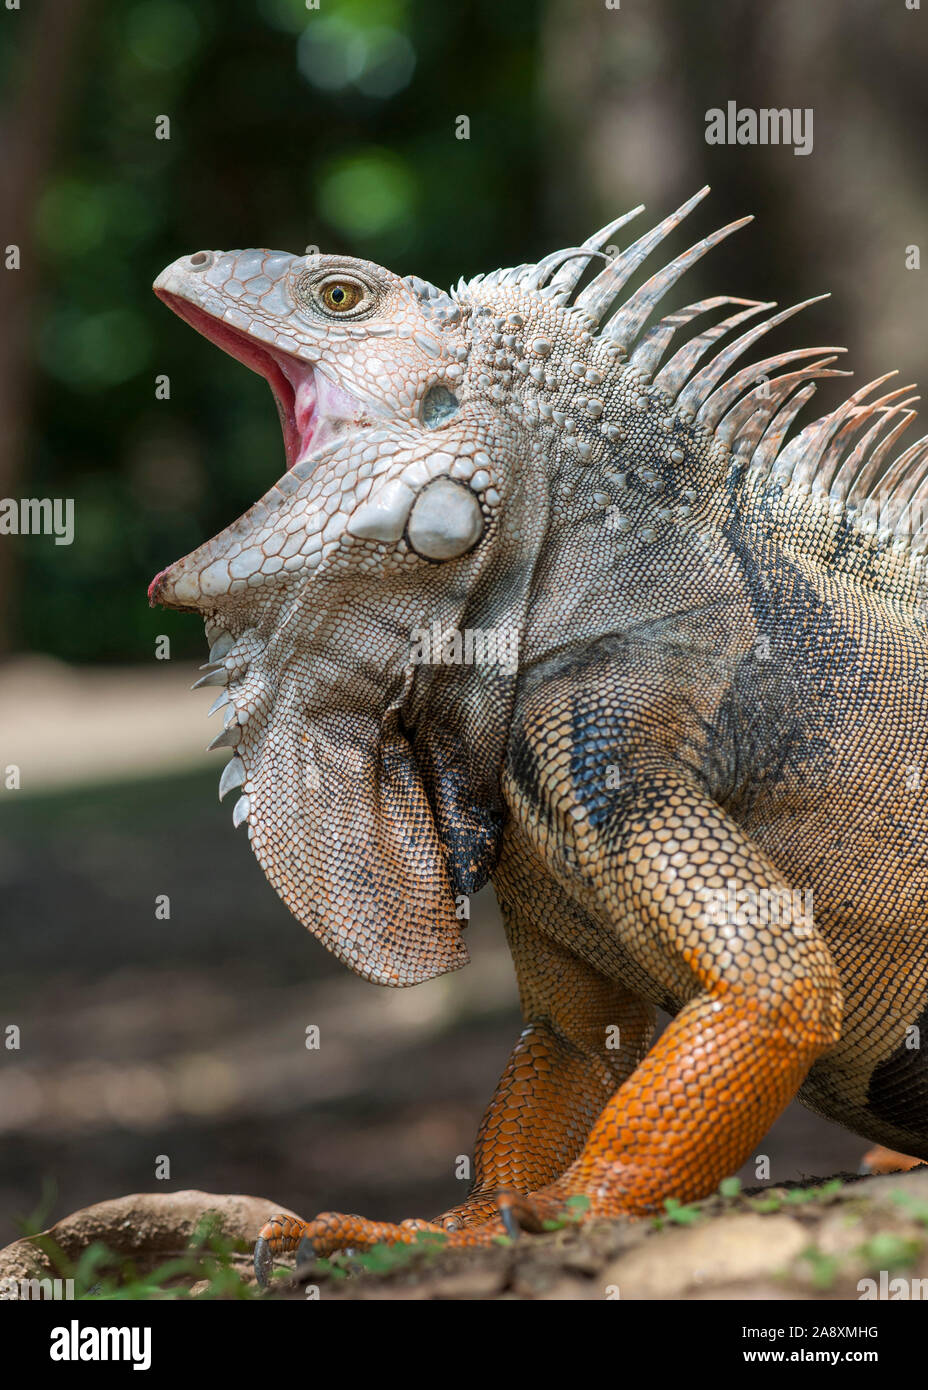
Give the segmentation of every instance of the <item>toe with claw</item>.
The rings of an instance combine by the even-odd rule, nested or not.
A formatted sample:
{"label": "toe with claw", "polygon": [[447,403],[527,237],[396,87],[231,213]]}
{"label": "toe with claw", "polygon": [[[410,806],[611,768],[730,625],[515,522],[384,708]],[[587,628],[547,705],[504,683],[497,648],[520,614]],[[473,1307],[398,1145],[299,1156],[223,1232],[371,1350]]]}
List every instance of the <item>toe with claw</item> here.
{"label": "toe with claw", "polygon": [[574,1223],[580,1218],[570,1204],[571,1194],[553,1187],[528,1195],[509,1190],[498,1191],[491,1199],[481,1198],[478,1206],[470,1209],[473,1218],[478,1211],[483,1218],[468,1225],[468,1202],[433,1221],[409,1219],[397,1224],[371,1221],[355,1215],[327,1212],[306,1223],[284,1215],[274,1216],[260,1231],[255,1245],[254,1264],[258,1284],[263,1288],[269,1283],[275,1258],[294,1251],[298,1267],[333,1253],[347,1249],[363,1251],[380,1244],[418,1244],[424,1236],[435,1237],[448,1248],[474,1248],[520,1238],[523,1232],[539,1233],[565,1222]]}

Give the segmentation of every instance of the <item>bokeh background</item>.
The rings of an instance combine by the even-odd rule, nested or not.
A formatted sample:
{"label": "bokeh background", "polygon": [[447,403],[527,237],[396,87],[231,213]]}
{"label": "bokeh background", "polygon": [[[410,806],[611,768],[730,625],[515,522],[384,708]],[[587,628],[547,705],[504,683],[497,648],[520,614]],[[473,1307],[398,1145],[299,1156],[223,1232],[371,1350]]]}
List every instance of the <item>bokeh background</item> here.
{"label": "bokeh background", "polygon": [[[692,219],[692,238],[750,210],[759,220],[699,267],[674,304],[721,292],[789,301],[834,290],[778,343],[845,343],[859,382],[897,366],[908,381],[927,374],[925,272],[906,268],[906,247],[928,243],[928,14],[897,0],[713,0],[624,0],[615,9],[598,0],[323,0],[316,11],[297,0],[36,0],[0,12],[0,243],[19,248],[19,269],[0,269],[0,497],[73,497],[76,539],[0,536],[0,769],[20,768],[20,788],[0,785],[1,1026],[20,1029],[21,1047],[0,1049],[0,1243],[78,1206],[129,1191],[190,1187],[261,1194],[305,1212],[336,1207],[391,1218],[429,1214],[463,1195],[454,1175],[520,1026],[514,984],[491,893],[475,904],[469,970],[408,992],[381,991],[348,975],[285,913],[214,794],[219,768],[205,758],[207,692],[187,693],[204,644],[197,621],[146,607],[149,578],[242,512],[283,470],[278,424],[264,383],[221,355],[155,301],[149,285],[163,264],[202,247],[267,246],[348,251],[443,284],[570,243],[640,200],[655,221],[706,181],[714,194]],[[765,1141],[774,1180],[856,1166],[862,1141],[793,1107]],[[705,145],[705,112],[726,105],[814,108],[814,150]],[[321,1026],[322,1049],[305,1050],[306,1025]],[[155,375],[171,378],[171,400],[155,400]],[[157,1156],[171,1158],[171,1182],[155,1182]],[[171,638],[171,660],[154,659],[159,636]],[[170,140],[154,138],[159,116],[170,117]],[[159,894],[170,897],[170,918],[155,916]]]}

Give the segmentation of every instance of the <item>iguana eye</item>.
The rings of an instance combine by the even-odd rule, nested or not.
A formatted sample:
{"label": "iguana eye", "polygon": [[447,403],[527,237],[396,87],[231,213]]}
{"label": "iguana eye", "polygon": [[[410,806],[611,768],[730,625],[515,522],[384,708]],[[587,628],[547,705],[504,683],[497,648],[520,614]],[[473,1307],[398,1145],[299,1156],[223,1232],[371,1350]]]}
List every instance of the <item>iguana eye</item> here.
{"label": "iguana eye", "polygon": [[355,319],[365,317],[376,310],[382,298],[382,292],[378,284],[350,270],[343,270],[333,267],[322,273],[311,264],[297,274],[290,293],[296,302],[326,316]]}
{"label": "iguana eye", "polygon": [[326,281],[319,287],[317,293],[323,307],[330,312],[338,314],[346,313],[357,308],[368,297],[365,287],[356,282],[342,278]]}

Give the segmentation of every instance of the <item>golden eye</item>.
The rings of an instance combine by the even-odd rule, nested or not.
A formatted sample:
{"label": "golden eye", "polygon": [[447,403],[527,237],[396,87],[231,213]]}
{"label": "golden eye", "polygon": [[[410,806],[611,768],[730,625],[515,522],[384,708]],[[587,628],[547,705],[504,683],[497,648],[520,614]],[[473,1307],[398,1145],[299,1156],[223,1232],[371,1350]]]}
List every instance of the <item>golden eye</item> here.
{"label": "golden eye", "polygon": [[321,297],[326,308],[335,313],[344,313],[356,307],[364,296],[360,286],[348,281],[341,281],[337,280],[327,283],[322,290]]}

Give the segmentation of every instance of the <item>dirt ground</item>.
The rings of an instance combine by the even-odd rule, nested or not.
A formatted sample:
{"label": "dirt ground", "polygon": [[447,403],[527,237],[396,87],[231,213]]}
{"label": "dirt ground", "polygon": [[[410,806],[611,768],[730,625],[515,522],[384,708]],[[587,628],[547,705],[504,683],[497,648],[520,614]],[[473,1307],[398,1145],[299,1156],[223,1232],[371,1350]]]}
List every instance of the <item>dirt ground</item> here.
{"label": "dirt ground", "polygon": [[51,1297],[55,1279],[73,1278],[65,1297],[99,1298],[306,1301],[528,1301],[793,1300],[920,1301],[928,1296],[928,1169],[883,1177],[842,1176],[821,1184],[793,1184],[743,1191],[730,1178],[713,1197],[649,1219],[564,1223],[555,1232],[502,1238],[477,1249],[444,1249],[440,1235],[418,1237],[423,1244],[348,1251],[295,1266],[293,1254],[275,1260],[268,1287],[259,1291],[251,1258],[254,1234],[274,1212],[274,1204],[263,1198],[190,1191],[130,1195],[85,1207],[39,1235],[0,1249],[0,1301],[39,1297],[43,1279]]}

